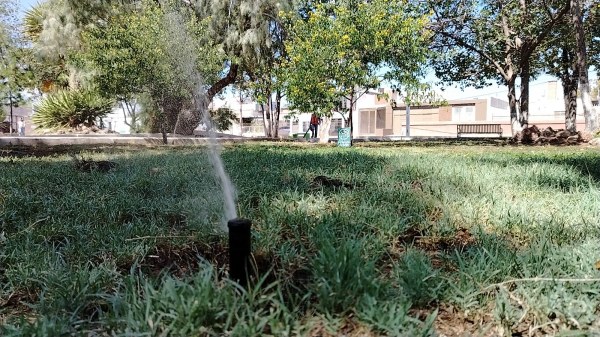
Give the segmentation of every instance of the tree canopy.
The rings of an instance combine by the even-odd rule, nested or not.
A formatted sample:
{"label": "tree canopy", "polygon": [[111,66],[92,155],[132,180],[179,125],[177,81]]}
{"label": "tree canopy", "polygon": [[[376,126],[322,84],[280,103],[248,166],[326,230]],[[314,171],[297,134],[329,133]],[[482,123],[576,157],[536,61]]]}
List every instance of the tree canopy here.
{"label": "tree canopy", "polygon": [[[429,4],[433,14],[433,23],[431,27],[435,34],[434,48],[438,51],[438,57],[432,64],[438,77],[444,82],[458,82],[464,85],[474,85],[480,87],[496,81],[507,86],[511,122],[513,134],[528,126],[529,115],[529,79],[540,71],[536,56],[538,49],[555,27],[560,24],[569,11],[569,3],[565,1],[501,1],[471,0],[467,1],[431,0]],[[520,78],[520,95],[517,101],[516,86],[516,78]]]}
{"label": "tree canopy", "polygon": [[[311,10],[290,19],[289,38],[286,45],[288,57],[284,63],[287,98],[296,110],[316,113],[329,117],[335,111],[346,113],[353,111],[353,105],[362,93],[369,89],[378,87],[383,80],[406,84],[415,83],[420,75],[428,52],[427,18],[406,1],[349,1],[318,4]],[[351,112],[347,117],[352,128]]]}

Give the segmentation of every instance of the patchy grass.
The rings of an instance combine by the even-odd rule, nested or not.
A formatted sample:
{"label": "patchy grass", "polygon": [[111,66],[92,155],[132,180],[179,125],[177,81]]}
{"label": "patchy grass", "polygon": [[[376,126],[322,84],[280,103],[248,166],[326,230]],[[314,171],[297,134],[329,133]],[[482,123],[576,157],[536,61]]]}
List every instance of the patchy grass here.
{"label": "patchy grass", "polygon": [[237,190],[240,216],[253,220],[254,255],[260,276],[247,291],[227,281],[227,240],[218,230],[224,221],[220,190],[203,149],[165,148],[148,149],[104,148],[82,153],[87,160],[115,162],[116,166],[107,172],[76,170],[65,149],[27,156],[28,150],[4,151],[0,161],[0,336],[66,336],[70,335],[123,336],[377,336],[482,335],[493,336],[600,335],[600,272],[594,264],[600,260],[600,152],[588,147],[534,148],[453,145],[376,147],[366,143],[352,149],[266,144],[231,146],[222,155]]}

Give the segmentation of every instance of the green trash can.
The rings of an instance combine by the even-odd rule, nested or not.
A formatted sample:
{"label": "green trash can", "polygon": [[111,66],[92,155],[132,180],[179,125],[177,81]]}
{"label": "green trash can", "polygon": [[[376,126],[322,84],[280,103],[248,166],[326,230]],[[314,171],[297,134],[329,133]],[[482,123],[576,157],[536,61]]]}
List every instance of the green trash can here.
{"label": "green trash can", "polygon": [[340,147],[350,147],[351,145],[351,135],[350,128],[340,128],[338,129],[338,133],[337,146]]}

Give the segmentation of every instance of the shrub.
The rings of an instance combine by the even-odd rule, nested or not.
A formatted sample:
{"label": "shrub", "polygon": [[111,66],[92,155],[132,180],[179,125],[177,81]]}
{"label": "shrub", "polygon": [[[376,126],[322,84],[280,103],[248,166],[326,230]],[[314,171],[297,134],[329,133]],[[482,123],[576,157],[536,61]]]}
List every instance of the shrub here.
{"label": "shrub", "polygon": [[230,129],[233,124],[233,121],[238,119],[236,115],[232,109],[226,107],[222,107],[215,110],[210,110],[210,115],[214,126],[217,131],[226,131]]}
{"label": "shrub", "polygon": [[105,117],[111,111],[113,104],[112,100],[101,97],[98,93],[88,90],[76,91],[64,90],[49,94],[42,102],[35,106],[35,113],[32,119],[37,126],[44,128],[54,128],[67,127],[74,128],[81,125],[90,126],[94,125],[97,118]]}

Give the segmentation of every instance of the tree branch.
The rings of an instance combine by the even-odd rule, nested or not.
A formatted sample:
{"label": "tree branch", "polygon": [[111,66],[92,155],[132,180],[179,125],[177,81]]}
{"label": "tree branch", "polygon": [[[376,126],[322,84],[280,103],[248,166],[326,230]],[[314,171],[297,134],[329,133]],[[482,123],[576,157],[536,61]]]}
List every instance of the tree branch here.
{"label": "tree branch", "polygon": [[234,83],[237,77],[239,66],[238,64],[232,63],[226,76],[222,78],[211,86],[207,91],[206,100],[209,102],[222,90],[230,84]]}
{"label": "tree branch", "polygon": [[538,35],[531,44],[531,48],[527,51],[528,55],[526,56],[530,56],[533,51],[547,36],[552,30],[557,22],[562,19],[563,16],[569,12],[570,8],[570,1],[566,1],[565,6],[554,16],[550,15],[550,23],[544,26],[544,29],[541,34]]}
{"label": "tree branch", "polygon": [[459,45],[471,51],[476,53],[487,60],[492,63],[499,73],[506,79],[509,77],[504,70],[502,66],[487,53],[471,45],[462,39],[444,31],[437,32],[442,35],[455,41]]}

